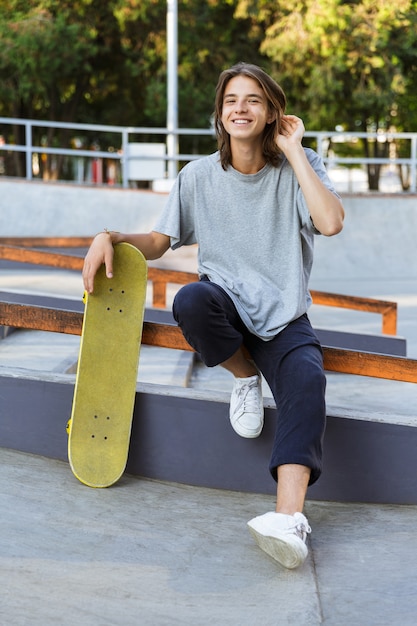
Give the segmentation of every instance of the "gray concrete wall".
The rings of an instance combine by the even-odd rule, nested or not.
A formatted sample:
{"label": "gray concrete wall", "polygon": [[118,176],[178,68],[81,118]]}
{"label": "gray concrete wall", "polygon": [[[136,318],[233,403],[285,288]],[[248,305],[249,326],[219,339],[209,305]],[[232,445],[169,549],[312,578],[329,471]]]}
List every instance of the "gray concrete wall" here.
{"label": "gray concrete wall", "polygon": [[347,279],[354,280],[394,280],[410,278],[417,279],[417,195],[405,195],[360,194],[343,196],[346,215],[344,229],[337,237],[317,237],[315,247],[315,261],[311,281],[322,279],[340,281]]}
{"label": "gray concrete wall", "polygon": [[91,236],[106,228],[127,232],[147,231],[151,229],[166,200],[166,194],[129,189],[99,188],[60,184],[48,184],[37,182],[16,182],[0,179],[0,236]]}
{"label": "gray concrete wall", "polygon": [[[38,182],[15,182],[8,179],[0,181],[0,236],[90,236],[105,228],[129,232],[150,230],[163,207],[167,196],[163,193],[129,189],[99,188],[60,184],[46,184]],[[348,278],[354,280],[393,280],[417,277],[417,258],[416,249],[417,227],[417,195],[407,195],[358,194],[343,196],[346,213],[345,228],[336,238],[317,237],[312,281],[313,285],[323,280],[340,282]]]}

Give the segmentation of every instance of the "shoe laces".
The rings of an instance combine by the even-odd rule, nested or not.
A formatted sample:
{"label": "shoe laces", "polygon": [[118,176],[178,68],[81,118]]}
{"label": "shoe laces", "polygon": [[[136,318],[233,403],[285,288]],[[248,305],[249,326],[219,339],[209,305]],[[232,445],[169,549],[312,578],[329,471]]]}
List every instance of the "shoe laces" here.
{"label": "shoe laces", "polygon": [[311,534],[311,528],[308,523],[307,520],[299,519],[298,519],[295,524],[293,528],[294,531],[297,536],[304,542],[306,541],[307,534]]}
{"label": "shoe laces", "polygon": [[246,383],[241,384],[236,390],[238,401],[237,408],[242,408],[244,413],[256,413],[258,410],[258,396],[257,392],[258,382],[258,377],[253,380],[253,381]]}

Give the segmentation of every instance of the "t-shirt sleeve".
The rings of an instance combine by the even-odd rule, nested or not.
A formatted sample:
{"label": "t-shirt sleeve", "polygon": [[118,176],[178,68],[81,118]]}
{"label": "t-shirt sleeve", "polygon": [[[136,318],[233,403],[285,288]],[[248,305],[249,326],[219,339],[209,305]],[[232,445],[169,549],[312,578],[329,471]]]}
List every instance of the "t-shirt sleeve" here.
{"label": "t-shirt sleeve", "polygon": [[170,237],[170,244],[172,249],[178,248],[184,245],[191,245],[196,243],[192,197],[187,180],[187,166],[179,174],[170,193],[166,204],[153,230],[166,235]]}

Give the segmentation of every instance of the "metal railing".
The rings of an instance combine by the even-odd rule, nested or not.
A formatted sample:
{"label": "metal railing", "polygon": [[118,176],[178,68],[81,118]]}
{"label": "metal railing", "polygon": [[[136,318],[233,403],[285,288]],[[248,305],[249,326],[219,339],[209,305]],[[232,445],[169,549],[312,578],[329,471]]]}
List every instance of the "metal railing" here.
{"label": "metal railing", "polygon": [[[175,162],[177,170],[181,163],[201,158],[204,154],[184,153],[166,154],[155,156],[145,151],[129,155],[129,148],[132,144],[132,137],[161,137],[165,146],[169,144],[168,140],[173,135],[177,138],[184,136],[213,137],[213,149],[215,145],[215,137],[213,129],[180,129],[170,130],[164,127],[131,127],[42,121],[27,119],[0,117],[0,160],[4,153],[23,153],[25,157],[25,179],[30,181],[37,177],[34,173],[34,157],[53,155],[73,158],[83,164],[84,160],[95,162],[105,160],[117,163],[120,171],[119,184],[124,187],[129,187],[129,162],[137,160]],[[414,194],[417,187],[417,133],[373,132],[307,131],[304,138],[312,141],[316,150],[329,168],[340,167],[362,167],[371,164],[385,166],[405,166],[408,170],[409,185],[408,190]],[[102,150],[98,147],[83,148],[76,145],[68,147],[58,147],[47,145],[43,140],[41,145],[33,143],[34,128],[39,129],[63,129],[72,133],[75,139],[79,133],[86,132],[96,136],[114,134],[113,146],[107,150]],[[334,148],[343,143],[352,145],[365,137],[370,142],[389,143],[389,157],[374,157],[340,156]],[[9,142],[4,137],[11,136],[10,127],[24,127],[25,143]],[[398,141],[409,143],[405,157],[397,157]],[[83,182],[83,176],[77,176],[71,182]],[[87,182],[104,182],[99,179]],[[0,167],[0,174],[7,174]]]}

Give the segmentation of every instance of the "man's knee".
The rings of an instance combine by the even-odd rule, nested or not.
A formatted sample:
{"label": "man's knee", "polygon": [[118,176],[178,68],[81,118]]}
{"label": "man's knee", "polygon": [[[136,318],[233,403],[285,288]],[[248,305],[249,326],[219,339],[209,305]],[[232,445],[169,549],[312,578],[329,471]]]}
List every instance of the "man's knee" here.
{"label": "man's knee", "polygon": [[175,320],[179,323],[184,320],[195,316],[199,316],[205,312],[208,308],[207,295],[207,289],[204,283],[200,282],[194,282],[186,285],[179,290],[174,298],[173,307],[173,313]]}

